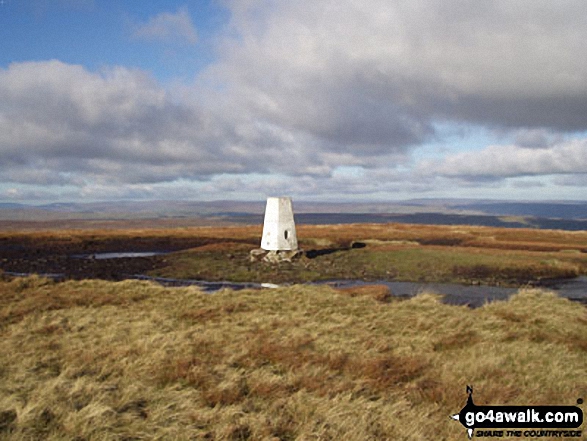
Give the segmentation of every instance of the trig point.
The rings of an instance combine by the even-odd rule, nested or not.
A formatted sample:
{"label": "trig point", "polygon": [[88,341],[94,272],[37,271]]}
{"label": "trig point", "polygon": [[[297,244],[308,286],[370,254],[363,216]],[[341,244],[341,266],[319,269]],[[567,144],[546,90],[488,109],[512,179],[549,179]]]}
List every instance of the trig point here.
{"label": "trig point", "polygon": [[271,197],[267,199],[261,244],[261,248],[268,251],[290,250],[297,250],[298,246],[291,198],[287,197]]}
{"label": "trig point", "polygon": [[257,260],[261,259],[272,262],[288,261],[301,254],[298,245],[293,212],[292,202],[290,197],[269,197],[267,201],[264,220],[263,232],[261,242],[261,250],[253,250],[251,253],[251,260]]}

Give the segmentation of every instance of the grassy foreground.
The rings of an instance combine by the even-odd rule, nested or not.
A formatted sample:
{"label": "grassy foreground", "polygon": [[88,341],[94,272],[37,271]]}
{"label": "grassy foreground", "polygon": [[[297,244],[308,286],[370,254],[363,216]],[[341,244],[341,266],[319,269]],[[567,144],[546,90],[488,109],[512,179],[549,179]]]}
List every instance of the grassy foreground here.
{"label": "grassy foreground", "polygon": [[[221,280],[284,283],[335,279],[390,280],[436,283],[464,283],[517,286],[553,279],[573,278],[587,273],[587,232],[574,232],[547,230],[491,228],[484,227],[387,224],[351,224],[347,225],[303,225],[298,228],[299,245],[308,252],[303,258],[292,263],[277,265],[260,262],[250,262],[248,258],[252,245],[258,246],[259,230],[254,228],[219,228],[208,231],[200,229],[195,235],[213,232],[216,236],[211,243],[168,255],[159,267],[150,273],[156,276],[188,279]],[[221,238],[232,240],[224,243]]]}
{"label": "grassy foreground", "polygon": [[465,385],[474,385],[476,404],[575,404],[578,398],[587,398],[587,308],[536,289],[523,291],[506,302],[496,302],[474,310],[441,304],[436,296],[427,293],[407,301],[393,301],[378,288],[338,291],[328,287],[301,286],[259,291],[223,291],[209,296],[193,288],[167,288],[139,281],[109,282],[92,280],[55,283],[36,277],[0,281],[0,440],[139,440],[143,439],[278,440],[366,440],[373,439],[418,440],[467,439],[462,425],[448,418],[465,404]]}

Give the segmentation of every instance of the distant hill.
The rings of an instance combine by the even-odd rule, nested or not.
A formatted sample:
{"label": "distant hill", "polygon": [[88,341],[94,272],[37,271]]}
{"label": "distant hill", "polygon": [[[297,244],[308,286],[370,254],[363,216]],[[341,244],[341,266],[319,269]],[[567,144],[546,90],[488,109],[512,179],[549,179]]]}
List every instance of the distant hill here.
{"label": "distant hill", "polygon": [[571,219],[582,219],[587,220],[587,203],[545,203],[525,202],[521,203],[501,202],[496,202],[492,203],[473,203],[461,205],[459,204],[451,205],[452,208],[458,208],[478,210],[486,214],[524,216],[532,216],[548,218]]}
{"label": "distant hill", "polygon": [[[572,230],[587,230],[587,202],[575,201],[571,202],[555,201],[543,202],[446,199],[417,199],[404,201],[380,201],[359,203],[343,202],[314,202],[294,200],[294,209],[297,223],[305,224],[384,223],[392,222],[424,224],[464,225],[477,225],[516,228],[542,228]],[[225,222],[239,224],[257,224],[263,221],[265,201],[130,201],[75,203],[56,203],[40,205],[27,205],[15,203],[0,203],[0,221],[36,221],[75,220],[177,219],[192,218],[207,220],[212,224],[220,219]]]}
{"label": "distant hill", "polygon": [[448,210],[462,210],[478,212],[480,214],[518,216],[532,216],[550,218],[573,219],[587,219],[587,201],[510,201],[488,200],[460,199],[414,199],[400,202],[409,206],[432,207],[443,207]]}
{"label": "distant hill", "polygon": [[[587,220],[559,219],[552,219],[532,217],[521,217],[482,215],[445,214],[432,212],[426,213],[399,214],[363,213],[302,213],[295,214],[296,224],[308,224],[312,225],[325,224],[384,223],[402,223],[432,225],[467,225],[512,228],[558,229],[562,230],[575,231],[587,230]],[[263,215],[233,213],[225,215],[224,219],[243,224],[259,224],[263,222]]]}

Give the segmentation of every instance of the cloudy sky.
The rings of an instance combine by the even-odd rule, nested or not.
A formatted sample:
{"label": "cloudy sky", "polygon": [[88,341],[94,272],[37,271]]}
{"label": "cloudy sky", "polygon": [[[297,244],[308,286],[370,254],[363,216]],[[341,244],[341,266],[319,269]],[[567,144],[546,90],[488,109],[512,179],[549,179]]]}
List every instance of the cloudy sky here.
{"label": "cloudy sky", "polygon": [[287,195],[306,200],[389,200],[442,197],[535,200],[587,200],[587,3],[583,0],[447,0],[440,2],[417,0],[193,0],[160,2],[99,0],[0,0],[0,201],[33,203],[130,199],[258,200],[270,195]]}

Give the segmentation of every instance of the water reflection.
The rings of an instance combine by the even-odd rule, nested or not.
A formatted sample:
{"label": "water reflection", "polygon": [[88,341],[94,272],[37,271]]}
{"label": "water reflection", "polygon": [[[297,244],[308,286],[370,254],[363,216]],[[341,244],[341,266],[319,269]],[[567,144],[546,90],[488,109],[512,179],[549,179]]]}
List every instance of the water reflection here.
{"label": "water reflection", "polygon": [[[370,285],[386,285],[394,296],[403,297],[413,297],[424,292],[432,292],[442,295],[444,303],[454,305],[466,305],[474,308],[479,307],[486,303],[498,300],[506,300],[513,294],[517,292],[520,288],[512,288],[478,285],[443,284],[385,281],[378,281],[368,282],[357,280],[331,280],[320,282],[311,283],[311,285],[327,285],[337,288]],[[238,290],[245,289],[278,288],[278,285],[263,283],[210,282],[198,280],[188,280],[152,277],[141,275],[136,275],[131,278],[154,281],[167,286],[198,286],[206,292],[213,292],[223,288]],[[574,279],[558,281],[545,288],[553,291],[562,297],[583,303],[587,303],[587,275]]]}
{"label": "water reflection", "polygon": [[[454,305],[465,305],[475,308],[496,300],[505,300],[520,289],[492,286],[407,282],[387,281],[383,280],[367,282],[359,280],[332,280],[309,283],[309,285],[327,285],[337,288],[344,288],[377,284],[387,286],[394,296],[407,298],[412,297],[424,292],[430,292],[442,295],[444,303]],[[270,289],[279,288],[280,285],[269,283],[255,283],[251,282],[239,283],[227,281],[221,281],[215,282],[191,279],[179,279],[158,277],[136,274],[134,275],[121,275],[125,279],[131,279],[152,281],[165,286],[197,286],[205,292],[210,293],[226,288],[234,290],[253,289]],[[552,281],[542,288],[553,291],[560,296],[587,305],[587,276],[582,276],[574,279]],[[67,276],[62,273],[40,273],[39,276],[53,279],[57,281],[67,280]],[[5,271],[5,275],[16,277],[25,277],[34,274]],[[128,257],[117,255],[129,253],[100,253],[103,255],[114,254],[120,257]],[[147,253],[133,253],[143,256]],[[105,258],[118,258],[116,257],[100,257]]]}
{"label": "water reflection", "polygon": [[166,252],[154,251],[147,252],[107,252],[101,253],[83,254],[73,255],[70,257],[84,259],[103,260],[108,259],[127,258],[148,257],[152,257],[158,255],[166,254]]}

